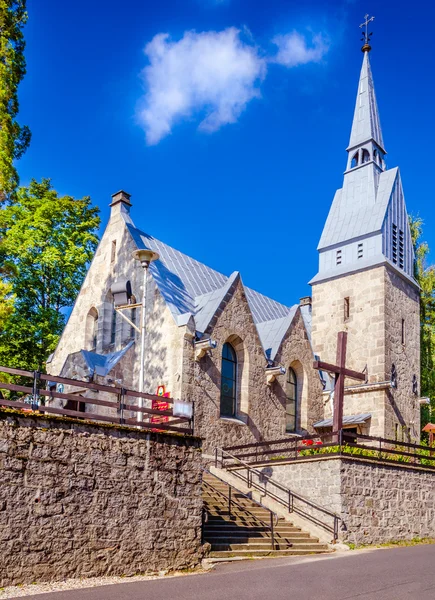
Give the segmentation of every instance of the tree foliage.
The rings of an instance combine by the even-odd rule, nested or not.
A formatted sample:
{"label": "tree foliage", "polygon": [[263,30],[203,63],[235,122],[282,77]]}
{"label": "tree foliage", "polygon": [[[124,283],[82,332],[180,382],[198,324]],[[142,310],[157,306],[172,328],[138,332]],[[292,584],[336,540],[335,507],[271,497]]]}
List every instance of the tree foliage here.
{"label": "tree foliage", "polygon": [[13,310],[7,311],[4,327],[0,332],[0,364],[40,370],[49,353],[53,351],[65,324],[66,309],[71,307],[77,295],[98,242],[97,232],[100,222],[97,208],[91,206],[90,198],[75,199],[69,196],[59,196],[52,187],[49,179],[43,179],[41,183],[33,180],[28,187],[19,188],[13,201],[0,210],[0,271],[5,294],[13,305]]}
{"label": "tree foliage", "polygon": [[431,419],[431,411],[435,416],[435,265],[428,265],[429,246],[426,241],[422,241],[423,223],[421,217],[410,217],[411,232],[416,256],[415,267],[415,277],[421,288],[420,312],[421,324],[421,396],[430,398],[431,405],[422,408],[422,427]]}
{"label": "tree foliage", "polygon": [[20,158],[27,148],[30,142],[30,129],[26,126],[20,126],[16,119],[19,110],[18,93],[18,87],[26,72],[26,64],[24,54],[25,42],[22,30],[27,20],[26,0],[0,0],[0,191],[2,195],[0,201],[16,189],[18,182],[18,175],[13,163],[14,160]]}

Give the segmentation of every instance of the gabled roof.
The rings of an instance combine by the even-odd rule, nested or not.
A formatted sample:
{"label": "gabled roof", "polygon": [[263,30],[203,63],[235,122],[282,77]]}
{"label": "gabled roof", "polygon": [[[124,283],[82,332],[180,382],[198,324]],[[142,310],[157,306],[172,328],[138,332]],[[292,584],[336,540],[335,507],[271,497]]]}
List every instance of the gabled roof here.
{"label": "gabled roof", "polygon": [[200,296],[195,299],[195,322],[196,330],[200,332],[205,332],[213,317],[227,294],[231,289],[240,279],[240,275],[238,272],[234,272],[227,280],[224,286],[204,295]]}
{"label": "gabled roof", "polygon": [[106,376],[133,345],[135,340],[131,340],[122,350],[105,355],[101,355],[91,351],[83,350],[80,351],[88,367],[90,372],[100,376]]}
{"label": "gabled roof", "polygon": [[349,145],[349,149],[355,147],[372,139],[384,150],[384,145],[373,81],[369,58],[369,53],[365,51],[359,80],[357,97]]}
{"label": "gabled roof", "polygon": [[[184,313],[190,313],[196,316],[198,310],[204,311],[209,302],[215,302],[223,293],[229,278],[207,266],[143,232],[134,226],[129,216],[124,216],[127,227],[138,249],[147,248],[159,253],[160,259],[150,265],[150,271],[162,295],[175,318]],[[289,313],[290,308],[251,289],[245,288],[247,299],[252,312],[255,323],[284,317]],[[216,296],[211,295],[216,291]],[[207,297],[201,299],[202,295]],[[200,319],[206,320],[204,316]]]}
{"label": "gabled roof", "polygon": [[[196,330],[200,333],[204,333],[226,297],[240,280],[240,273],[234,272],[229,278],[222,274],[178,251],[135,227],[129,215],[123,214],[126,225],[138,249],[147,248],[159,253],[159,260],[150,265],[150,271],[161,293],[178,324],[183,325],[193,314]],[[273,360],[286,333],[292,322],[299,305],[288,307],[245,286],[244,291],[266,356]],[[311,321],[309,309],[301,310],[308,337],[311,332]]]}
{"label": "gabled roof", "polygon": [[274,360],[284,337],[288,330],[296,314],[299,305],[295,305],[291,307],[289,314],[284,317],[260,323],[257,324],[258,333],[266,355],[270,360]]}

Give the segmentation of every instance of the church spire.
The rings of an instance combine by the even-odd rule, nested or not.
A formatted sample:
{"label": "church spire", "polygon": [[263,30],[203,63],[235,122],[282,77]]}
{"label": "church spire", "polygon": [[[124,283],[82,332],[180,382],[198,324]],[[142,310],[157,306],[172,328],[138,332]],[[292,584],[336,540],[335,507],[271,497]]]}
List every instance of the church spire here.
{"label": "church spire", "polygon": [[362,40],[364,43],[362,50],[364,54],[360,75],[354,115],[348,151],[349,151],[365,143],[374,142],[385,153],[379,116],[374,87],[373,78],[370,66],[369,53],[371,49],[370,40],[372,33],[368,32],[368,23],[374,20],[374,16],[369,19],[368,15],[365,15],[365,22],[359,26],[364,29]]}
{"label": "church spire", "polygon": [[360,75],[354,115],[349,145],[348,151],[362,144],[372,141],[376,143],[384,152],[384,145],[373,81],[369,58],[369,49],[364,50],[366,44],[363,48],[364,56]]}

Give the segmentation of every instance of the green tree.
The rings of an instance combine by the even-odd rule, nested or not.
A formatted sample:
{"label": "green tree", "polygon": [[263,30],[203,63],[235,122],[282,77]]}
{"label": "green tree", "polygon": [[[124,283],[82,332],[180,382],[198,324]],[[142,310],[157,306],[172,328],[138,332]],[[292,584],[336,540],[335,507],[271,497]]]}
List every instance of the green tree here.
{"label": "green tree", "polygon": [[4,329],[8,320],[13,312],[13,298],[11,292],[11,285],[3,282],[0,278],[0,332]]}
{"label": "green tree", "polygon": [[0,195],[0,203],[15,190],[18,184],[18,175],[14,166],[13,161],[20,158],[27,148],[30,142],[30,129],[26,126],[20,126],[16,119],[19,110],[18,95],[18,87],[26,72],[26,64],[24,54],[25,42],[22,30],[27,20],[26,0],[0,0]]}
{"label": "green tree", "polygon": [[52,187],[49,179],[43,179],[41,183],[32,180],[29,186],[18,188],[14,201],[0,210],[0,268],[2,272],[3,285],[8,286],[6,293],[13,297],[13,311],[8,314],[4,327],[0,332],[0,364],[31,369],[42,369],[48,354],[54,350],[65,323],[65,313],[75,300],[98,242],[97,232],[100,222],[98,214],[99,209],[91,206],[90,198],[75,199],[69,196],[59,196]]}
{"label": "green tree", "polygon": [[421,324],[421,396],[430,398],[431,405],[422,408],[422,427],[430,421],[431,413],[435,416],[435,265],[428,265],[429,246],[426,241],[422,241],[423,223],[421,217],[410,217],[411,233],[416,256],[415,267],[415,276],[421,288],[420,312]]}

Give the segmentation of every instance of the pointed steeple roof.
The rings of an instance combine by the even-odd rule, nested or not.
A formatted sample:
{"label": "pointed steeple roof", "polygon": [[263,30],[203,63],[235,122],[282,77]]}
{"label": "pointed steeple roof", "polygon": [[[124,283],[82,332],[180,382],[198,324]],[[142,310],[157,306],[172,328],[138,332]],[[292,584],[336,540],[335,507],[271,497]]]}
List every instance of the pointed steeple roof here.
{"label": "pointed steeple roof", "polygon": [[384,151],[384,146],[378,110],[369,58],[369,52],[365,50],[360,76],[351,135],[348,149],[355,147],[372,140]]}

